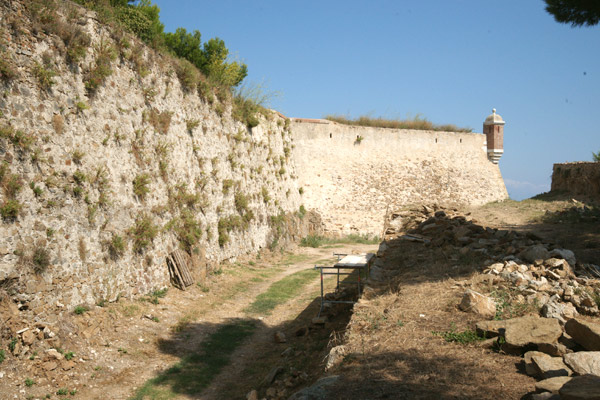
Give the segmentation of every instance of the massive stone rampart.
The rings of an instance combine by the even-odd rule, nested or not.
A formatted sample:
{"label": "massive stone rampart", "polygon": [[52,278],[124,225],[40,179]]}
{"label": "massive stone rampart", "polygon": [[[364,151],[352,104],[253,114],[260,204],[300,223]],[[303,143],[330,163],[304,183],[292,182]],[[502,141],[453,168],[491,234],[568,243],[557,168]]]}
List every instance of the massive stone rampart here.
{"label": "massive stone rampart", "polygon": [[477,133],[465,133],[405,130],[349,126],[323,120],[310,120],[294,119],[292,123],[294,142],[293,158],[296,168],[305,206],[320,211],[326,230],[332,234],[351,233],[381,234],[386,209],[417,203],[430,202],[478,205],[508,198],[507,192],[498,166],[487,159],[485,136]]}
{"label": "massive stone rampart", "polygon": [[[92,39],[82,61],[69,63],[62,39],[34,27],[20,1],[7,1],[0,5],[3,66],[10,66],[15,76],[0,81],[0,164],[2,168],[0,199],[4,217],[0,222],[0,287],[18,295],[19,300],[39,313],[55,309],[57,304],[69,309],[78,304],[115,300],[119,296],[141,295],[170,283],[165,258],[170,252],[183,246],[191,255],[197,269],[268,246],[285,237],[287,224],[302,230],[290,216],[298,213],[301,200],[294,176],[295,169],[288,156],[292,140],[288,123],[274,112],[260,120],[260,126],[250,129],[232,118],[231,101],[214,98],[212,105],[195,92],[185,92],[174,70],[173,60],[150,50],[130,36],[119,37],[98,22],[93,13],[72,5],[63,17],[72,19],[69,30],[78,27]],[[110,74],[93,94],[85,85],[101,52],[108,49],[117,57],[109,62]],[[10,189],[21,185],[20,192]]]}
{"label": "massive stone rampart", "polygon": [[552,191],[563,191],[571,193],[596,197],[600,195],[600,162],[574,162],[566,163],[554,164],[553,168],[551,188]]}

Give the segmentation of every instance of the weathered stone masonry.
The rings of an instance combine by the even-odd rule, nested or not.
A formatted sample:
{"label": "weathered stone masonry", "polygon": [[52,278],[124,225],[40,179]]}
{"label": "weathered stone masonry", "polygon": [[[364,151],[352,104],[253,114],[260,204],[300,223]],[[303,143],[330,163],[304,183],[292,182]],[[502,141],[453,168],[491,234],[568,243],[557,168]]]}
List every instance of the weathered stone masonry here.
{"label": "weathered stone masonry", "polygon": [[491,143],[487,144],[485,134],[405,130],[348,126],[325,120],[313,120],[293,119],[292,126],[295,144],[293,159],[297,170],[299,185],[304,191],[303,200],[306,207],[318,210],[323,219],[325,231],[334,234],[361,233],[380,234],[386,210],[416,203],[426,202],[472,204],[476,205],[506,199],[508,195],[497,162],[502,146],[502,119],[495,112],[486,119],[486,123],[497,123],[501,121],[500,130],[491,135]]}

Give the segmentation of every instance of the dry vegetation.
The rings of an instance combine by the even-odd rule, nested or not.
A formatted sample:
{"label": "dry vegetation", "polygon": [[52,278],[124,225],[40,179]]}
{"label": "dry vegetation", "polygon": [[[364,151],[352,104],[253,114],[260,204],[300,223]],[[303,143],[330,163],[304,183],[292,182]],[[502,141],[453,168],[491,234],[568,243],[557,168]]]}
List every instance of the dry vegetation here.
{"label": "dry vegetation", "polygon": [[375,118],[367,116],[361,116],[356,119],[351,119],[347,117],[339,115],[327,115],[325,119],[342,124],[354,126],[385,128],[398,129],[424,130],[454,132],[472,132],[472,128],[462,128],[452,124],[445,124],[441,125],[435,124],[426,119],[418,115],[411,119],[399,120],[401,119],[387,119],[379,117]]}

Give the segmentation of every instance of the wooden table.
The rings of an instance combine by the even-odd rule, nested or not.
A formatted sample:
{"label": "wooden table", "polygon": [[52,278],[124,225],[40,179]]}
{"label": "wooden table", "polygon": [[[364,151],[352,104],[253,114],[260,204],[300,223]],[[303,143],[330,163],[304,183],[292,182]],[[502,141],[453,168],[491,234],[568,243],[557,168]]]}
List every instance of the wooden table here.
{"label": "wooden table", "polygon": [[[357,301],[343,300],[326,300],[324,297],[324,275],[335,275],[337,280],[336,288],[336,292],[340,290],[340,285],[345,284],[352,285],[356,284],[358,289],[358,296],[360,296],[361,290],[361,276],[364,272],[365,278],[368,276],[371,263],[374,257],[374,253],[360,254],[333,254],[338,257],[338,262],[331,266],[323,266],[315,265],[314,268],[320,270],[321,280],[321,304],[318,316],[320,316],[325,303],[353,304]],[[356,283],[352,282],[340,282],[340,276],[348,276],[356,274],[357,278]]]}

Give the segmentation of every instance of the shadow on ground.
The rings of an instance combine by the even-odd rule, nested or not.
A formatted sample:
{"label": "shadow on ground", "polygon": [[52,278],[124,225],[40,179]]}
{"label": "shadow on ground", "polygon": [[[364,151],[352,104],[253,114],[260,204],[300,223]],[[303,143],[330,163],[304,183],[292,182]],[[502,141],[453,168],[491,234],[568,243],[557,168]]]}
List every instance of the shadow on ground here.
{"label": "shadow on ground", "polygon": [[[192,323],[180,332],[172,333],[169,338],[158,343],[161,352],[179,357],[180,361],[157,375],[136,391],[132,399],[168,399],[180,394],[192,399],[206,398],[223,399],[245,399],[248,392],[253,389],[257,389],[262,397],[270,386],[287,397],[304,386],[312,384],[323,372],[323,361],[329,350],[328,346],[346,327],[351,315],[350,305],[339,305],[328,312],[329,322],[324,325],[311,325],[311,320],[317,315],[320,305],[320,296],[312,300],[295,318],[275,326],[267,326],[259,317],[250,315],[242,319],[232,319],[220,324],[206,323]],[[278,343],[274,337],[276,332],[284,332],[286,343]],[[267,381],[267,375],[280,368],[271,381]]]}

